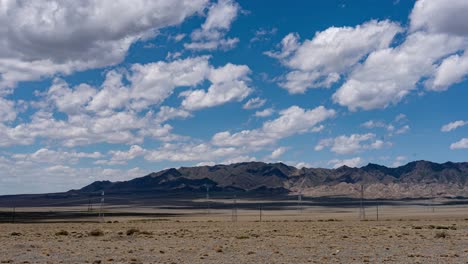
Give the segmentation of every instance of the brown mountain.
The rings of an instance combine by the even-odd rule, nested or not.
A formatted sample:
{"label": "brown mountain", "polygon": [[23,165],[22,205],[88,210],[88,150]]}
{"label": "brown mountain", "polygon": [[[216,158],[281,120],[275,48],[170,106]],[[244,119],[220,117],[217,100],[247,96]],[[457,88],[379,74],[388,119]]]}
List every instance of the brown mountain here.
{"label": "brown mountain", "polygon": [[439,196],[468,196],[468,162],[457,163],[449,162],[441,164],[425,161],[415,161],[399,167],[391,168],[375,164],[369,164],[360,168],[353,168],[345,166],[335,169],[313,168],[304,168],[300,169],[280,163],[247,162],[228,165],[172,168],[128,181],[115,183],[107,181],[95,182],[79,190],[79,192],[88,193],[104,191],[109,192],[143,192],[204,191],[208,187],[213,191],[271,192],[283,192],[293,194],[302,194],[308,196],[342,196],[357,197],[362,184],[364,186],[366,198],[413,198]]}

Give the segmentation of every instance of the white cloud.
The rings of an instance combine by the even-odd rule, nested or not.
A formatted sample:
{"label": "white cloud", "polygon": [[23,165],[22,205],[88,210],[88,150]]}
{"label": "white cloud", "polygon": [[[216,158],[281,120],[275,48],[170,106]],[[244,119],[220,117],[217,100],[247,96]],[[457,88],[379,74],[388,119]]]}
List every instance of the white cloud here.
{"label": "white cloud", "polygon": [[368,149],[380,149],[385,146],[386,143],[384,141],[375,139],[375,134],[371,133],[365,134],[353,134],[349,136],[343,135],[333,138],[321,139],[315,148],[316,151],[320,151],[326,148],[330,148],[330,152],[331,151],[338,154],[351,154],[360,151]]}
{"label": "white cloud", "polygon": [[209,7],[207,18],[201,28],[194,31],[191,35],[192,43],[188,43],[184,44],[185,48],[193,50],[211,50],[220,49],[227,50],[233,48],[238,43],[239,39],[237,38],[224,38],[232,23],[236,18],[239,11],[240,7],[237,3],[231,0],[219,0],[217,3],[213,4]]}
{"label": "white cloud", "polygon": [[449,57],[444,60],[437,69],[434,75],[434,77],[426,81],[426,86],[430,90],[438,91],[442,91],[447,90],[450,85],[461,82],[468,74],[468,52],[466,49],[463,56],[457,54]]}
{"label": "white cloud", "polygon": [[397,156],[392,164],[392,167],[398,167],[402,165],[404,164],[402,163],[408,159],[404,156]]}
{"label": "white cloud", "polygon": [[392,22],[386,20],[384,21],[371,21],[355,27],[333,27],[329,28],[324,31],[316,33],[313,39],[299,43],[299,35],[291,33],[285,37],[281,43],[281,51],[277,52],[266,52],[267,55],[281,60],[282,63],[292,71],[285,75],[285,80],[279,84],[291,93],[303,93],[310,88],[330,87],[331,85],[339,80],[341,75],[347,72],[364,57],[371,52],[380,49],[388,47],[396,34],[402,30],[398,25]]}
{"label": "white cloud", "polygon": [[255,157],[245,156],[237,156],[220,162],[220,164],[224,164],[226,165],[238,163],[249,162],[256,161],[256,159]]}
{"label": "white cloud", "polygon": [[441,129],[442,132],[449,132],[463,126],[468,125],[468,121],[458,120],[457,121],[451,122],[442,126]]}
{"label": "white cloud", "polygon": [[132,145],[129,149],[128,151],[109,151],[110,156],[111,154],[111,159],[109,160],[99,160],[94,163],[98,164],[114,165],[117,164],[125,164],[129,161],[134,159],[137,157],[145,155],[148,151],[137,145]]}
{"label": "white cloud", "polygon": [[34,80],[57,73],[69,74],[76,71],[116,64],[123,60],[131,44],[138,40],[154,36],[158,29],[179,24],[191,15],[202,10],[207,4],[208,0],[198,0],[150,1],[138,0],[130,2],[126,1],[45,1],[26,1],[4,1],[0,2],[0,48],[0,88],[13,87],[19,81]]}
{"label": "white cloud", "polygon": [[468,3],[463,0],[452,0],[449,2],[442,0],[422,0],[416,2],[411,14],[410,17],[411,22],[410,27],[410,31],[423,30],[433,33],[446,33],[455,35],[466,36],[468,35],[468,26],[466,22],[466,15],[468,12]]}
{"label": "white cloud", "polygon": [[409,131],[410,130],[410,126],[408,125],[404,125],[404,126],[400,128],[396,131],[394,132],[397,134],[403,134]]}
{"label": "white cloud", "polygon": [[206,143],[194,144],[196,143],[178,143],[174,144],[170,143],[166,143],[157,149],[153,150],[147,150],[144,158],[149,161],[174,161],[178,162],[185,161],[196,161],[217,160],[224,157],[230,157],[241,154],[241,151],[239,149],[231,147],[224,148],[218,148]]}
{"label": "white cloud", "polygon": [[254,109],[262,107],[266,102],[266,100],[258,97],[254,98],[252,98],[247,101],[243,106],[243,109]]}
{"label": "white cloud", "polygon": [[452,84],[462,81],[468,73],[468,62],[465,54],[468,47],[468,29],[465,17],[468,9],[468,2],[461,0],[454,0],[449,3],[439,0],[431,1],[423,0],[417,1],[410,17],[411,21],[410,29],[402,44],[396,47],[380,49],[371,53],[365,61],[351,72],[346,81],[333,96],[335,102],[347,107],[353,111],[359,109],[368,110],[387,107],[400,101],[418,87],[419,82],[424,81],[426,90],[444,91]]}
{"label": "white cloud", "polygon": [[355,158],[346,159],[342,160],[338,159],[334,159],[329,161],[328,164],[333,166],[333,168],[338,168],[342,166],[355,167],[357,167],[363,163],[363,159],[359,157],[355,157]]}
{"label": "white cloud", "polygon": [[451,144],[450,147],[450,149],[454,150],[455,149],[468,149],[468,138],[462,138],[462,139],[456,142]]}
{"label": "white cloud", "polygon": [[15,108],[15,103],[12,101],[4,99],[1,96],[0,99],[0,123],[7,121],[12,121],[16,119],[17,114]]}
{"label": "white cloud", "polygon": [[276,149],[271,153],[270,158],[275,159],[279,158],[281,156],[287,151],[287,148],[285,147],[280,147]]}
{"label": "white cloud", "polygon": [[181,104],[184,109],[191,110],[196,110],[219,105],[233,101],[240,101],[247,97],[253,90],[248,86],[250,70],[246,65],[235,65],[228,63],[225,66],[211,70],[208,78],[212,83],[212,84],[207,91],[203,90],[191,90],[183,92],[179,95],[184,98]]}
{"label": "white cloud", "polygon": [[268,108],[266,109],[265,109],[261,111],[256,111],[255,114],[256,117],[266,117],[270,116],[274,113],[274,109],[272,108]]}
{"label": "white cloud", "polygon": [[327,109],[322,106],[309,110],[303,109],[297,106],[292,106],[279,112],[279,117],[275,119],[265,122],[261,128],[250,130],[246,130],[232,134],[228,131],[220,132],[214,135],[212,139],[213,144],[219,146],[248,146],[254,148],[271,144],[280,139],[288,137],[295,134],[310,132],[311,128],[327,119],[331,118],[335,116],[335,111],[331,109]]}
{"label": "white cloud", "polygon": [[408,36],[402,45],[397,47],[378,50],[370,54],[364,63],[355,68],[346,81],[333,96],[333,100],[341,105],[346,106],[352,111],[359,109],[369,110],[379,108],[384,108],[392,104],[396,104],[416,88],[416,85],[420,79],[426,76],[431,76],[435,69],[433,63],[447,55],[456,51],[463,47],[464,44],[463,39],[441,34],[437,35],[429,34],[421,32],[417,32]]}
{"label": "white cloud", "polygon": [[96,159],[104,157],[100,152],[95,152],[89,153],[83,152],[79,152],[71,151],[73,152],[63,151],[58,151],[45,148],[42,148],[33,153],[29,154],[15,154],[11,157],[18,162],[32,162],[39,163],[62,164],[73,164],[77,163],[81,159],[86,159],[84,158],[92,159]]}
{"label": "white cloud", "polygon": [[156,116],[156,120],[160,123],[176,118],[181,118],[183,119],[191,116],[191,113],[183,109],[179,109],[171,107],[166,106],[162,106]]}
{"label": "white cloud", "polygon": [[270,40],[271,36],[275,35],[277,32],[277,28],[265,29],[266,28],[261,28],[256,31],[255,32],[255,36],[252,38],[250,40],[251,43],[256,42],[262,41],[266,41]]}

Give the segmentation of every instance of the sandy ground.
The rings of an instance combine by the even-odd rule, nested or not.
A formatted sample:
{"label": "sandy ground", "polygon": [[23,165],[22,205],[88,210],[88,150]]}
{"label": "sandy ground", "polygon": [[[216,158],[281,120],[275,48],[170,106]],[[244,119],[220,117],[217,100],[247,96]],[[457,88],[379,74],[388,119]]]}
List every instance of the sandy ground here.
{"label": "sandy ground", "polygon": [[[369,207],[366,212],[367,221],[357,221],[357,210],[348,208],[338,209],[321,208],[283,211],[262,211],[262,222],[259,222],[259,211],[238,211],[238,222],[231,222],[232,211],[200,211],[195,215],[167,218],[137,219],[130,217],[106,217],[104,223],[47,223],[25,224],[0,224],[0,263],[237,263],[440,263],[468,263],[468,210],[464,207],[437,208],[434,213],[427,208],[389,208],[382,207],[380,211],[380,220],[375,222],[376,212]],[[92,235],[92,230],[101,230],[103,234]],[[127,235],[132,228],[140,231]]]}

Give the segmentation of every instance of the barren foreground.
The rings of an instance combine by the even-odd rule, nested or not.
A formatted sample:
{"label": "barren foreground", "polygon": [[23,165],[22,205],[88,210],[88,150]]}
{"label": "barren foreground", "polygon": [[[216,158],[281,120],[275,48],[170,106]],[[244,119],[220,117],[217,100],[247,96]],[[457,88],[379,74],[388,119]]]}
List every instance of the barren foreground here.
{"label": "barren foreground", "polygon": [[397,219],[378,221],[359,221],[351,219],[336,220],[332,219],[273,220],[260,222],[247,219],[236,222],[212,220],[207,217],[139,220],[123,219],[105,219],[113,223],[58,223],[24,224],[0,224],[0,263],[237,263],[391,263],[468,263],[468,221],[462,218],[446,219]]}

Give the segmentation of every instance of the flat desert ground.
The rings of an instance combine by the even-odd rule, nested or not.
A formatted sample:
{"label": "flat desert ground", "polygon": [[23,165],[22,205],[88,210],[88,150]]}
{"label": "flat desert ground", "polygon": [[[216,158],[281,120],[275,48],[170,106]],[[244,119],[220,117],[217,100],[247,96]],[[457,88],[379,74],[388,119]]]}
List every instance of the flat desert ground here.
{"label": "flat desert ground", "polygon": [[232,210],[201,210],[197,212],[187,212],[176,217],[157,217],[105,216],[104,222],[93,220],[52,223],[0,223],[0,263],[233,263],[237,264],[244,263],[468,263],[468,208],[464,206],[447,206],[436,208],[434,212],[428,207],[410,207],[380,207],[380,219],[376,219],[376,208],[366,208],[366,221],[358,220],[358,208],[328,208],[312,207],[302,209],[262,211],[262,219],[260,223],[260,210],[237,210],[237,222],[232,222]]}

